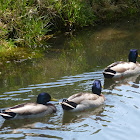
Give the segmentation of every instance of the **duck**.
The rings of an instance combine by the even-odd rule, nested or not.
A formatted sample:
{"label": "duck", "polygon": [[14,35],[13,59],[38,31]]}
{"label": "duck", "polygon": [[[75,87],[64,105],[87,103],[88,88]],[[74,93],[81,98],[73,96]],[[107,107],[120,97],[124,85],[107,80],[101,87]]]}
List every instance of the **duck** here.
{"label": "duck", "polygon": [[55,105],[48,103],[50,101],[57,101],[57,100],[51,97],[51,95],[45,92],[40,93],[37,97],[37,101],[33,103],[34,102],[30,103],[25,103],[19,104],[4,110],[4,109],[0,111],[0,115],[5,119],[7,120],[12,119],[21,119],[28,118],[39,117],[43,116],[47,114],[55,113],[56,112],[56,108]]}
{"label": "duck", "polygon": [[99,106],[104,103],[105,99],[104,95],[101,92],[102,89],[101,82],[100,80],[95,80],[93,83],[92,89],[92,93],[78,93],[73,95],[66,99],[63,99],[60,103],[64,111],[75,112],[88,110],[87,109],[95,108]]}
{"label": "duck", "polygon": [[115,78],[119,79],[119,78],[121,79],[126,77],[136,75],[134,74],[139,74],[140,72],[140,63],[139,63],[136,61],[138,56],[139,56],[138,53],[137,49],[130,49],[129,55],[128,56],[129,62],[119,61],[113,63],[105,68],[103,72],[104,78],[113,78],[113,79]]}

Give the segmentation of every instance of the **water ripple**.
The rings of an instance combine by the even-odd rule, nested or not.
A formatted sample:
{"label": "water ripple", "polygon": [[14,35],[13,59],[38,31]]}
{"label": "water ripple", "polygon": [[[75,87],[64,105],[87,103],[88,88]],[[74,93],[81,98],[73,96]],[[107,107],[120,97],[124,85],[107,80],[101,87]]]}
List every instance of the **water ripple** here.
{"label": "water ripple", "polygon": [[[20,93],[31,92],[33,90],[38,89],[42,89],[58,87],[62,87],[68,85],[74,85],[74,83],[83,81],[87,81],[97,79],[101,79],[101,75],[102,71],[97,71],[99,72],[93,72],[85,73],[73,76],[65,76],[55,82],[44,83],[32,85],[27,86],[29,87],[24,88],[20,88],[19,91],[15,91],[5,92],[4,94]],[[92,82],[89,83],[88,82],[84,83],[84,85],[88,85]],[[82,84],[79,86],[83,86],[83,82]]]}

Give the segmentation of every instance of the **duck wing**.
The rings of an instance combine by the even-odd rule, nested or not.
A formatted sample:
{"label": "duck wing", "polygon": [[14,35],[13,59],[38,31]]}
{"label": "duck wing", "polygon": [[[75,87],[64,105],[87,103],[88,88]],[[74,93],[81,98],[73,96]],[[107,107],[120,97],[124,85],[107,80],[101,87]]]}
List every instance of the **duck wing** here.
{"label": "duck wing", "polygon": [[71,96],[66,100],[70,101],[75,102],[75,103],[80,104],[80,103],[85,101],[86,100],[96,100],[100,97],[98,95],[91,93],[78,93],[76,94],[75,94]]}
{"label": "duck wing", "polygon": [[17,105],[8,109],[5,110],[1,113],[13,113],[21,115],[28,115],[41,113],[47,110],[48,110],[51,105],[45,105],[34,103],[26,103],[18,105]]}
{"label": "duck wing", "polygon": [[117,62],[116,62],[108,66],[105,70],[105,72],[109,72],[114,71],[115,74],[115,72],[122,73],[128,70],[133,70],[138,66],[136,64],[132,62],[127,62],[119,61]]}

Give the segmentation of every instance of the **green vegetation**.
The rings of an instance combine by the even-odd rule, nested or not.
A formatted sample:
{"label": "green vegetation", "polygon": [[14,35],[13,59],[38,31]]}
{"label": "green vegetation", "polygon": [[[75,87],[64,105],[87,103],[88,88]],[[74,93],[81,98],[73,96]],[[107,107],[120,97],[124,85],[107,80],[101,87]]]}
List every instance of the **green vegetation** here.
{"label": "green vegetation", "polygon": [[80,29],[83,27],[88,26],[95,25],[100,22],[107,21],[117,20],[121,18],[121,17],[132,16],[140,12],[140,1],[136,0],[78,0],[17,0],[19,1],[13,0],[1,0],[0,3],[0,57],[5,53],[15,49],[15,47],[35,49],[41,48],[44,41],[46,42],[49,38],[53,37],[58,31],[65,32],[69,32]]}
{"label": "green vegetation", "polygon": [[49,1],[43,0],[26,0],[22,1],[20,0],[16,1],[10,0],[1,0],[0,7],[1,7],[0,12],[1,21],[0,24],[1,34],[0,36],[2,39],[11,40],[15,45],[20,46],[34,48],[39,47],[41,44],[42,40],[45,40],[51,37],[50,35],[51,35],[56,31],[63,30],[67,30],[69,31],[77,27],[81,27],[93,24],[94,20],[94,15],[92,9],[88,6],[86,2],[80,2],[80,0],[73,0],[75,1],[67,0],[47,0]]}

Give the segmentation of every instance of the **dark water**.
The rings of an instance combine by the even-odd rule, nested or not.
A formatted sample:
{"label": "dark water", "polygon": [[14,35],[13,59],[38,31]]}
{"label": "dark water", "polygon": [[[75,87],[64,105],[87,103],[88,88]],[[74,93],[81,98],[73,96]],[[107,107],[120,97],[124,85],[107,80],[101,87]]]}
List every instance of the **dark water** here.
{"label": "dark water", "polygon": [[[87,29],[78,33],[74,36],[65,40],[63,36],[50,42],[49,46],[53,46],[53,50],[45,53],[44,58],[25,61],[21,63],[7,63],[7,66],[0,68],[0,109],[9,107],[19,103],[36,101],[37,95],[41,92],[47,92],[60,101],[64,98],[66,98],[78,92],[91,92],[91,88],[92,84],[95,79],[100,79],[104,88],[102,92],[106,98],[105,104],[95,109],[84,112],[72,114],[73,113],[63,113],[62,109],[58,102],[51,102],[57,106],[57,112],[51,115],[29,120],[6,121],[0,116],[0,139],[5,140],[9,139],[16,140],[27,139],[31,140],[36,139],[42,140],[51,139],[84,140],[87,139],[110,140],[130,140],[132,139],[139,140],[140,134],[140,91],[140,76],[138,75],[118,81],[110,80],[104,80],[102,73],[105,66],[106,66],[115,61],[122,60],[127,61],[129,50],[132,48],[137,48],[140,53],[140,22],[128,21],[123,23],[116,23],[101,28],[91,29]],[[138,60],[140,63],[140,58]]]}

